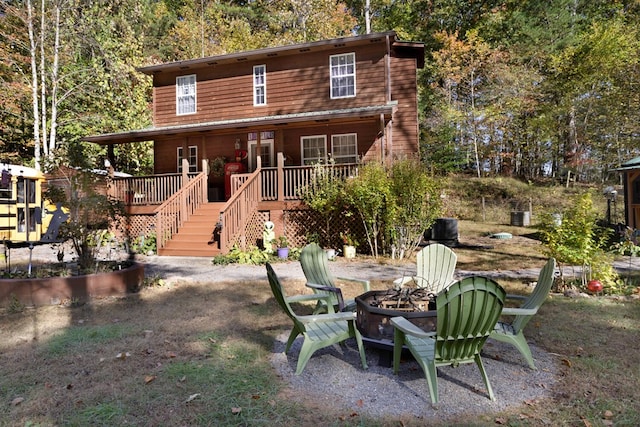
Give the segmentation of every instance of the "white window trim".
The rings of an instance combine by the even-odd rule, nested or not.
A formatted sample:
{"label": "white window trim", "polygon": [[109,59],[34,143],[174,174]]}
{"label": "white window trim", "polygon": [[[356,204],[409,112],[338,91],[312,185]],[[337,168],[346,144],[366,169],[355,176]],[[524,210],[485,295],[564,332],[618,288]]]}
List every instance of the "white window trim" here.
{"label": "white window trim", "polygon": [[[356,63],[355,52],[341,54],[331,55],[329,59],[329,67],[330,89],[330,95],[331,99],[336,99],[351,98],[356,96]],[[333,96],[334,82],[334,77],[332,71],[334,67],[332,64],[332,59],[338,57],[343,57],[348,56],[352,57],[353,61],[353,74],[348,74],[336,76],[338,78],[343,77],[341,78],[352,76],[353,78],[353,94],[346,95],[342,96]]]}
{"label": "white window trim", "polygon": [[[302,161],[302,165],[312,164],[317,162],[326,163],[327,161],[327,135],[307,135],[300,138],[300,146]],[[324,140],[324,157],[322,158],[315,157],[309,158],[305,157],[304,150],[304,141],[308,139],[312,139],[313,138],[320,138]],[[308,159],[313,159],[313,163],[307,163]]]}
{"label": "white window trim", "polygon": [[[187,159],[189,163],[189,173],[197,172],[198,162],[198,147],[194,145],[187,146],[187,155],[188,155]],[[185,159],[184,154],[184,150],[182,146],[178,146],[176,151],[177,167],[177,173],[182,173],[182,160]],[[191,161],[191,149],[195,149],[195,158],[193,164]]]}
{"label": "white window trim", "polygon": [[[263,106],[267,105],[267,84],[266,65],[257,65],[253,67],[253,92],[254,106]],[[261,74],[263,79],[263,83],[259,84],[256,81],[256,72],[260,70],[263,72]],[[264,102],[258,102],[258,98],[257,91],[259,88],[263,88],[263,94]]]}
{"label": "white window trim", "polygon": [[181,146],[177,147],[176,155],[177,161],[177,173],[182,173],[182,162],[184,154],[183,148],[184,147]]}
{"label": "white window trim", "polygon": [[[190,145],[192,146],[188,146],[188,152],[189,158],[188,156],[189,166],[189,173],[196,173],[198,170],[198,147],[194,145]],[[191,152],[193,148],[195,152],[194,158],[192,159]]]}
{"label": "white window trim", "polygon": [[[336,160],[336,163],[340,163],[337,159],[352,158],[354,160],[345,163],[357,163],[358,159],[358,154],[357,146],[358,148],[357,139],[357,133],[346,133],[344,134],[339,134],[331,135],[331,154],[333,159]],[[335,144],[335,138],[344,136],[354,136],[354,141],[355,149],[354,154],[346,155],[342,155],[340,156],[336,155]]]}
{"label": "white window trim", "polygon": [[[275,167],[274,150],[274,139],[266,139],[261,141],[261,149],[268,148],[271,161],[271,164],[269,165],[262,163],[261,167]],[[248,163],[250,166],[252,173],[255,169],[257,161],[254,157],[256,156],[255,152],[257,147],[257,141],[253,140],[254,141],[248,141]]]}
{"label": "white window trim", "polygon": [[[187,75],[176,77],[176,115],[185,115],[196,114],[197,110],[197,79],[195,74]],[[180,99],[184,97],[186,98],[193,96],[194,100],[193,105],[193,111],[185,112],[180,112]],[[187,84],[192,85],[187,79],[193,79],[193,93],[186,93],[188,94],[180,93],[180,88]],[[181,79],[186,83],[180,84]]]}

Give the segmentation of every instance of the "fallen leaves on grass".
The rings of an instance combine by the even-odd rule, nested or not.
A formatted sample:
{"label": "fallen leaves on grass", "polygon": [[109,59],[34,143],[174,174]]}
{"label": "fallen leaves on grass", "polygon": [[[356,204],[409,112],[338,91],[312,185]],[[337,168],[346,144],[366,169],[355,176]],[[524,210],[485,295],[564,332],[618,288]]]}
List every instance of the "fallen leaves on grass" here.
{"label": "fallen leaves on grass", "polygon": [[145,384],[148,384],[154,381],[157,377],[153,375],[148,375],[144,377]]}
{"label": "fallen leaves on grass", "polygon": [[14,398],[11,402],[12,407],[13,406],[17,406],[21,404],[24,400],[24,398],[22,397],[16,397],[18,398]]}
{"label": "fallen leaves on grass", "polygon": [[190,395],[185,401],[184,403],[188,403],[192,401],[201,395],[199,393],[195,393],[195,394]]}

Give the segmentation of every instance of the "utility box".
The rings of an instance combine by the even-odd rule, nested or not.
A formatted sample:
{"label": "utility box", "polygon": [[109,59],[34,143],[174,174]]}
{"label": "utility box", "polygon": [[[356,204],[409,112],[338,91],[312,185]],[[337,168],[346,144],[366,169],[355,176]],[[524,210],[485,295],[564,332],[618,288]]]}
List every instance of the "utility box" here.
{"label": "utility box", "polygon": [[530,211],[511,211],[511,225],[514,226],[528,227],[530,224]]}

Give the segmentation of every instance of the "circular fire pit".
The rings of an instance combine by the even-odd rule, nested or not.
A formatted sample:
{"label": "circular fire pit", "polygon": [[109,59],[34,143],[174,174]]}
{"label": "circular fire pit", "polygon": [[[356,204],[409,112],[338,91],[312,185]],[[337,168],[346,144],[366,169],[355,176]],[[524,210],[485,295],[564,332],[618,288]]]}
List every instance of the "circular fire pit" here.
{"label": "circular fire pit", "polygon": [[422,288],[412,289],[405,288],[400,290],[381,290],[367,292],[355,298],[357,310],[356,326],[366,341],[372,341],[392,347],[393,341],[394,329],[390,322],[391,317],[402,316],[425,331],[435,331],[436,325],[436,316],[435,295]]}

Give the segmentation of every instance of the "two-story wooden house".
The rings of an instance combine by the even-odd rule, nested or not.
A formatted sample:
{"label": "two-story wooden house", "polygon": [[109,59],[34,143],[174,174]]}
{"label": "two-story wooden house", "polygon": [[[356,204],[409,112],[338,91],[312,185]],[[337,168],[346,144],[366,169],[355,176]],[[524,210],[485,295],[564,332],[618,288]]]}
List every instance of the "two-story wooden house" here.
{"label": "two-story wooden house", "polygon": [[[134,178],[114,183],[114,191],[131,205],[132,215],[154,215],[154,220],[140,221],[154,224],[162,248],[180,233],[186,222],[181,218],[197,214],[194,207],[190,213],[175,213],[186,205],[210,205],[207,227],[211,232],[217,224],[221,250],[225,250],[232,244],[253,244],[261,235],[264,220],[274,221],[279,234],[286,232],[292,241],[292,232],[299,232],[292,223],[287,224],[287,213],[299,208],[298,191],[308,177],[313,164],[331,160],[346,173],[353,173],[361,161],[390,161],[397,157],[415,156],[418,152],[417,69],[424,66],[424,44],[397,40],[394,31],[242,52],[144,67],[138,70],[153,77],[153,128],[87,137],[87,141],[108,145],[142,141],[154,141],[154,177]],[[188,182],[195,181],[198,175],[197,196],[183,196],[183,202],[170,202]],[[181,225],[165,234],[165,230],[177,214]],[[168,203],[179,205],[162,214],[160,206]],[[215,245],[209,245],[210,250],[201,250],[202,255],[216,253]]]}

